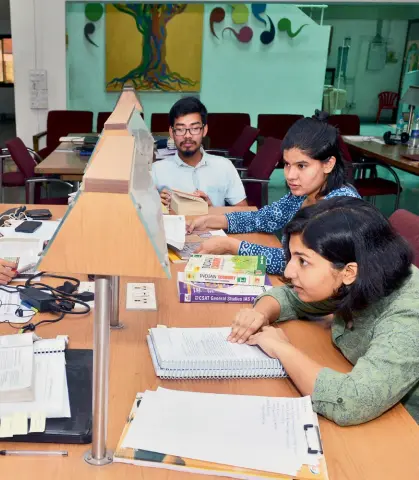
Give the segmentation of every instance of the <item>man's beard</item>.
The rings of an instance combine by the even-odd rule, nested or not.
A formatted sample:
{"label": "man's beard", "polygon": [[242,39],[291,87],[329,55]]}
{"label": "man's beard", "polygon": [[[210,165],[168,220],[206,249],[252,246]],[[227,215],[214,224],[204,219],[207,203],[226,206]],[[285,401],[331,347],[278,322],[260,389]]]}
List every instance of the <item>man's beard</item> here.
{"label": "man's beard", "polygon": [[182,150],[181,152],[184,157],[191,157],[200,149],[197,149],[193,150]]}
{"label": "man's beard", "polygon": [[182,149],[182,147],[181,145],[179,150],[184,157],[192,157],[200,148],[200,146],[199,146],[196,148]]}

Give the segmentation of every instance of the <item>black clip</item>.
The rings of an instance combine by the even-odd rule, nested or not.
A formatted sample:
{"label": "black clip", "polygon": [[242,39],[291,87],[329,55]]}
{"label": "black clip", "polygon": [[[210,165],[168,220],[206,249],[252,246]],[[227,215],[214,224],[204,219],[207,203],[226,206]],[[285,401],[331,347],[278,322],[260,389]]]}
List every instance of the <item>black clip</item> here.
{"label": "black clip", "polygon": [[[319,426],[317,425],[309,424],[305,424],[304,427],[305,434],[308,447],[308,453],[311,454],[323,454],[323,448],[320,435]],[[309,442],[307,434],[307,432],[309,428],[314,428],[317,434],[319,448],[316,450],[311,448]]]}

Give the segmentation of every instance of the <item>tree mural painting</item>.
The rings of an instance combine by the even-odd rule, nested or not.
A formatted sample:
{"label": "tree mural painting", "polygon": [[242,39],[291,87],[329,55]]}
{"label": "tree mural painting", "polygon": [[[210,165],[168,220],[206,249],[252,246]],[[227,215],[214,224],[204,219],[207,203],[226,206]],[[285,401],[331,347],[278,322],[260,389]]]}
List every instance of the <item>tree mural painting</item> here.
{"label": "tree mural painting", "polygon": [[182,87],[196,85],[197,81],[184,77],[178,73],[172,71],[167,63],[166,56],[167,23],[175,16],[185,12],[187,4],[143,4],[133,3],[121,4],[112,4],[117,10],[132,17],[135,22],[137,30],[143,36],[142,55],[139,65],[121,77],[114,77],[107,85],[113,87],[122,87],[125,82],[131,81],[136,89],[147,90],[176,91],[182,90]]}

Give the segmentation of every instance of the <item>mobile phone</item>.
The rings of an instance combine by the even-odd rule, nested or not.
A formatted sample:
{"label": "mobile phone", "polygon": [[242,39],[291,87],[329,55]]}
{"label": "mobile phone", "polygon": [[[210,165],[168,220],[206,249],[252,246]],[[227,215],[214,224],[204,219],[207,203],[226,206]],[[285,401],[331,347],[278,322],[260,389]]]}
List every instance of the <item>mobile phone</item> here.
{"label": "mobile phone", "polygon": [[24,221],[23,223],[19,225],[15,228],[15,232],[28,233],[32,233],[36,231],[42,224],[42,222],[38,221]]}
{"label": "mobile phone", "polygon": [[50,210],[46,209],[39,209],[35,210],[28,210],[25,212],[27,216],[33,219],[48,219],[52,217],[52,214]]}

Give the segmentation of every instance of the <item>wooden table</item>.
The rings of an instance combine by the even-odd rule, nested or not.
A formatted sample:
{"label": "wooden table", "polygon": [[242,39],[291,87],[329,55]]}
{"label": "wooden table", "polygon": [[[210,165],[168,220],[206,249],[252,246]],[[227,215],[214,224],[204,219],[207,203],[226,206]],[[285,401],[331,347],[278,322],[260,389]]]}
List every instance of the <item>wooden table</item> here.
{"label": "wooden table", "polygon": [[76,146],[70,142],[62,142],[60,146],[35,167],[35,173],[43,175],[59,175],[62,180],[78,182],[82,180],[85,169],[89,159],[89,157],[82,157],[72,149]]}
{"label": "wooden table", "polygon": [[[174,389],[207,392],[275,396],[299,396],[298,391],[288,379],[180,381],[159,380],[155,375],[145,340],[148,328],[161,324],[169,326],[190,327],[226,326],[230,324],[240,306],[227,304],[180,304],[177,299],[176,272],[182,269],[183,265],[172,265],[172,279],[129,279],[129,281],[151,281],[155,283],[158,308],[157,312],[125,311],[126,279],[121,280],[120,318],[127,328],[111,332],[109,399],[108,448],[114,449],[119,438],[136,393],[161,386]],[[326,419],[320,418],[321,431],[330,480],[417,480],[419,476],[419,427],[400,404],[378,419],[361,426],[339,427]],[[68,480],[124,480],[137,479],[148,480],[219,479],[161,469],[145,468],[115,463],[104,467],[93,467],[84,462],[83,455],[89,445],[49,445],[17,444],[1,442],[0,449],[64,449],[69,451],[69,458],[1,457],[1,479]],[[332,344],[329,330],[314,322],[291,321],[284,324],[284,328],[291,341],[316,361],[342,372],[348,372],[352,367]],[[67,317],[59,323],[41,327],[37,333],[45,337],[53,337],[58,334],[69,334],[71,348],[92,348],[93,314],[84,317]],[[237,237],[273,246],[278,246],[278,240],[271,235],[259,234],[237,235]],[[66,206],[49,206],[50,210],[59,218],[63,217]],[[12,333],[11,327],[0,325],[0,334]],[[5,210],[7,205],[0,205],[0,211]],[[273,284],[279,284],[279,280],[272,278]]]}
{"label": "wooden table", "polygon": [[408,147],[405,145],[388,145],[375,142],[371,140],[359,141],[349,140],[344,136],[343,138],[346,144],[352,149],[364,156],[376,159],[377,160],[389,165],[416,175],[419,175],[419,162],[411,161],[401,155],[408,152]]}

